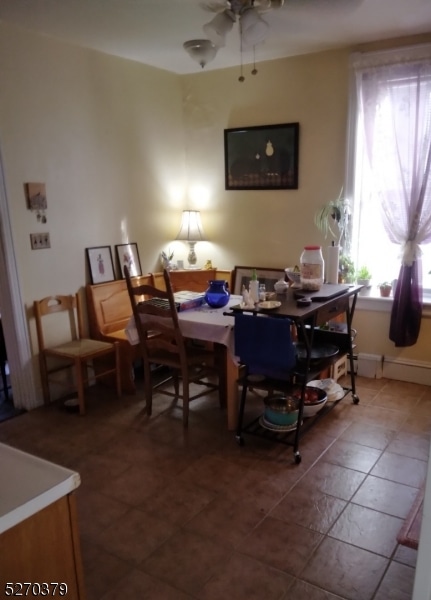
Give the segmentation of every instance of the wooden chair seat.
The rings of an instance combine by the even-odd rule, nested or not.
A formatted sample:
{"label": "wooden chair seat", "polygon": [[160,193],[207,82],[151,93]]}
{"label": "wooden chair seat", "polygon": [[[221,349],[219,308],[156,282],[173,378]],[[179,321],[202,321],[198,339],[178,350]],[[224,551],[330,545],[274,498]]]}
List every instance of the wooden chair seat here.
{"label": "wooden chair seat", "polygon": [[[41,380],[45,404],[50,402],[50,382],[52,374],[69,369],[73,369],[78,397],[79,411],[81,415],[85,414],[85,407],[84,390],[90,381],[89,367],[92,367],[91,377],[97,379],[115,375],[117,395],[121,397],[120,363],[119,346],[118,342],[111,343],[103,341],[90,339],[83,336],[83,324],[82,309],[79,294],[74,295],[66,295],[50,296],[34,302],[34,311],[39,349],[39,356]],[[48,320],[58,313],[63,313],[65,323],[61,322],[62,335],[69,337],[68,341],[46,344],[46,333],[48,329]],[[61,326],[57,315],[55,323],[51,323],[51,328],[55,327],[56,335]],[[64,380],[56,382],[65,384]],[[94,363],[99,364],[97,369]]]}

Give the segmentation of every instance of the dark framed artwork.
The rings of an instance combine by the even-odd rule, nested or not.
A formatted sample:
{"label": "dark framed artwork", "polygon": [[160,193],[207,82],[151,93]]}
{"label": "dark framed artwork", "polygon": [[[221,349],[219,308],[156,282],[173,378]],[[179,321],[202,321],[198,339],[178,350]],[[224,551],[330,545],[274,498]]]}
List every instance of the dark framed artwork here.
{"label": "dark framed artwork", "polygon": [[228,129],[224,129],[225,169],[225,190],[292,189],[298,189],[299,127],[299,123],[283,124]]}
{"label": "dark framed artwork", "polygon": [[258,280],[260,284],[265,284],[266,290],[268,292],[273,292],[275,283],[279,280],[282,279],[286,281],[285,269],[252,267],[246,266],[235,266],[233,274],[233,294],[240,295],[244,286],[248,289],[254,268],[256,271]]}
{"label": "dark framed artwork", "polygon": [[92,284],[96,284],[114,281],[115,279],[113,262],[111,248],[110,246],[102,246],[100,247],[96,247],[86,248],[86,255]]}
{"label": "dark framed artwork", "polygon": [[115,245],[121,276],[124,279],[124,266],[128,266],[129,270],[131,276],[141,276],[142,273],[139,255],[138,251],[138,247],[136,243],[129,243],[125,244]]}

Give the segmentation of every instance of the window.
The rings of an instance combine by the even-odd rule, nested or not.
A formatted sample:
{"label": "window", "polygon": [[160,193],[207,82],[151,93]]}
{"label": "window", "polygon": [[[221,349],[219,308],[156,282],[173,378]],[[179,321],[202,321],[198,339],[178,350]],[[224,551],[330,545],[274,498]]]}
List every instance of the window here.
{"label": "window", "polygon": [[417,240],[422,251],[423,287],[427,297],[431,292],[431,178],[428,176],[429,170],[431,135],[431,46],[420,46],[393,51],[352,56],[352,87],[350,113],[351,140],[347,193],[353,200],[353,211],[351,245],[351,254],[356,267],[368,266],[373,275],[373,284],[396,279],[400,269],[403,244],[409,230],[413,228],[412,214],[417,214],[412,199],[420,196],[419,190],[421,185],[424,201]]}

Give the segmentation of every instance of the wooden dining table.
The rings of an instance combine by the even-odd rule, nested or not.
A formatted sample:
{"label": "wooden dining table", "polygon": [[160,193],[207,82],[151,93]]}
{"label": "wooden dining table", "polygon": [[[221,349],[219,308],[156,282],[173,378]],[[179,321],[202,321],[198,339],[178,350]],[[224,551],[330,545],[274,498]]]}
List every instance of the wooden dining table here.
{"label": "wooden dining table", "polygon": [[[308,357],[304,362],[304,373],[308,371],[312,339],[309,332],[313,332],[316,326],[322,325],[339,315],[345,315],[347,327],[346,334],[342,336],[346,341],[350,364],[352,397],[356,400],[355,382],[352,347],[351,342],[352,337],[351,326],[358,293],[362,286],[324,284],[319,292],[303,294],[311,300],[310,304],[304,306],[298,304],[298,290],[291,288],[285,293],[276,295],[275,299],[279,301],[280,307],[270,311],[260,309],[258,305],[250,309],[241,308],[242,296],[232,294],[228,303],[224,308],[214,309],[205,304],[197,308],[178,312],[180,326],[184,337],[216,344],[218,350],[221,354],[224,367],[222,375],[222,396],[227,408],[227,426],[229,430],[235,430],[237,424],[239,403],[238,380],[239,361],[235,354],[234,329],[234,314],[239,311],[248,310],[256,314],[263,314],[276,318],[289,318],[302,331]],[[131,344],[140,343],[133,316],[126,328],[126,336]]]}

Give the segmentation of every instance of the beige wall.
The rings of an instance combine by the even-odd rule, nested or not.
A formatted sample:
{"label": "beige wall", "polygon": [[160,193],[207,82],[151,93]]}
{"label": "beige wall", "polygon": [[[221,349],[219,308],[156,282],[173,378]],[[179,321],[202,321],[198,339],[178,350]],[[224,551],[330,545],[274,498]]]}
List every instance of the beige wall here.
{"label": "beige wall", "polygon": [[[0,140],[3,156],[7,190],[23,296],[26,304],[38,297],[52,293],[68,293],[76,291],[86,281],[85,248],[102,245],[112,246],[129,241],[138,242],[143,270],[147,271],[159,266],[159,252],[171,234],[172,222],[176,222],[182,206],[178,191],[184,185],[184,148],[180,81],[177,77],[167,72],[64,44],[0,24]],[[23,182],[46,182],[48,208],[46,225],[40,224],[25,204]],[[29,233],[50,231],[51,249],[34,251],[30,249]]]}
{"label": "beige wall", "polygon": [[[178,231],[181,209],[200,208],[208,241],[196,245],[199,265],[210,259],[221,269],[243,264],[282,268],[297,263],[304,243],[326,243],[312,221],[316,210],[339,192],[344,180],[348,91],[348,49],[303,56],[259,64],[257,76],[250,75],[251,67],[245,66],[245,82],[238,82],[239,69],[235,68],[180,77],[164,71],[65,44],[0,24],[0,139],[18,268],[24,302],[29,307],[35,298],[48,294],[74,292],[86,283],[85,247],[137,241],[144,272],[159,269],[159,252],[169,246],[175,250],[175,259],[186,258],[187,250],[183,243],[172,241]],[[225,191],[223,132],[225,128],[299,121],[300,127],[299,190]],[[359,346],[360,352],[398,354],[388,340],[388,317],[358,311],[355,325],[360,329]],[[47,224],[42,226],[26,207],[22,183],[30,181],[45,181],[48,203]],[[424,322],[419,345],[400,352],[407,357],[431,361],[430,320]],[[49,230],[52,249],[36,251],[30,250],[29,233]]]}

